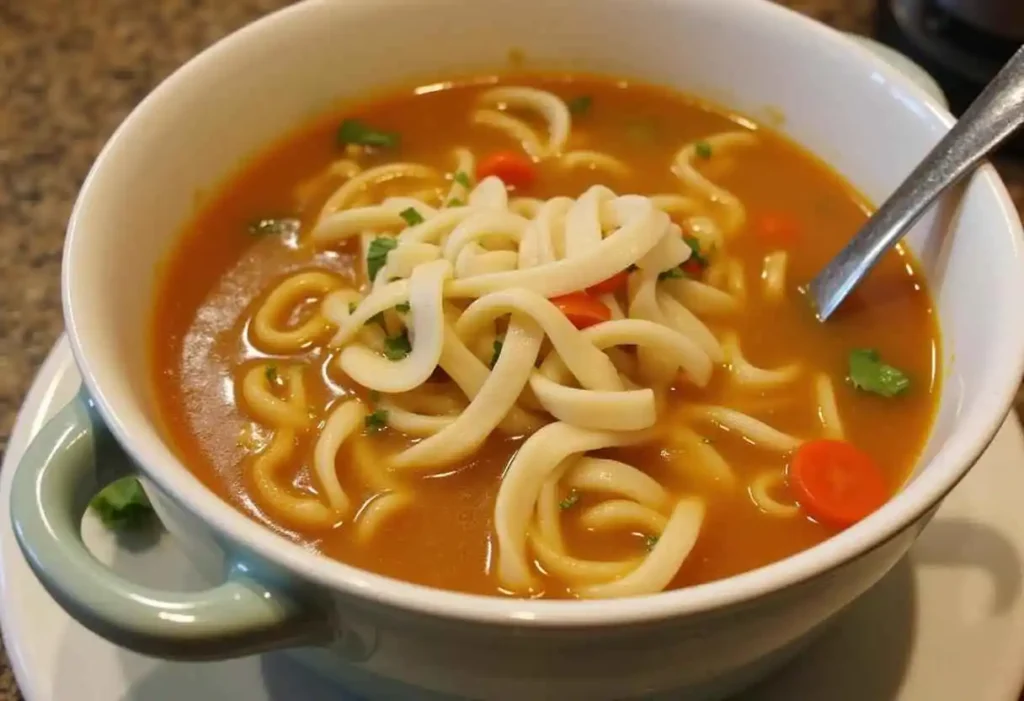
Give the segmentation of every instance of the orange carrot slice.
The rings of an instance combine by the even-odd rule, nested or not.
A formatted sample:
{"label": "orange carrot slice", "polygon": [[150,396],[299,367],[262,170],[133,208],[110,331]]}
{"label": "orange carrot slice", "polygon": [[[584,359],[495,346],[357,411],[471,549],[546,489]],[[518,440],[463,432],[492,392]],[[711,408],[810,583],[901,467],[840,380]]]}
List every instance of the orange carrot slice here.
{"label": "orange carrot slice", "polygon": [[754,220],[754,233],[765,243],[785,248],[792,247],[799,243],[802,231],[800,224],[793,216],[782,212],[763,213]]}
{"label": "orange carrot slice", "polygon": [[623,270],[604,281],[587,289],[587,292],[593,295],[612,294],[625,287],[628,281],[628,272]]}
{"label": "orange carrot slice", "polygon": [[595,324],[610,320],[611,312],[607,306],[585,292],[576,292],[550,299],[578,329],[586,328]]}
{"label": "orange carrot slice", "polygon": [[810,516],[821,523],[839,528],[845,528],[863,519],[882,506],[889,497],[884,477],[872,458],[846,441],[821,439],[804,443],[796,452],[789,467],[789,479],[798,500]]}
{"label": "orange carrot slice", "polygon": [[502,180],[506,186],[521,189],[528,187],[536,180],[537,172],[534,163],[525,155],[510,151],[494,153],[483,159],[477,167],[477,179],[481,180],[489,176],[496,176]]}

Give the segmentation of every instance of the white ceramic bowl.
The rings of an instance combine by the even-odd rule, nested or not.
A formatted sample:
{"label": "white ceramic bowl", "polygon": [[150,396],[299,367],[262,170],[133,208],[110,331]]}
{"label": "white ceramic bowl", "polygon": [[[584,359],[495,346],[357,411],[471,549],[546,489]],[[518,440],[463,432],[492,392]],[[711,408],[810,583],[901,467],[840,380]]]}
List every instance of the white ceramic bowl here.
{"label": "white ceramic bowl", "polygon": [[[876,514],[830,540],[787,560],[726,580],[648,597],[596,602],[523,601],[456,594],[395,581],[322,558],[275,535],[218,500],[178,461],[157,427],[149,380],[146,335],[153,302],[154,273],[202,193],[226,177],[243,159],[336,101],[400,82],[502,68],[513,47],[537,68],[575,68],[639,78],[703,96],[757,118],[783,114],[782,130],[826,160],[872,200],[881,201],[953,122],[929,96],[865,49],[821,25],[761,0],[349,0],[338,2],[311,0],[265,18],[212,47],[173,75],[133,112],[103,151],[83,188],[71,221],[64,263],[64,307],[72,347],[97,413],[83,396],[44,430],[18,470],[13,509],[20,541],[36,573],[61,604],[86,625],[126,647],[167,657],[213,657],[305,644],[301,657],[376,698],[435,698],[432,694],[491,699],[623,699],[647,695],[709,700],[737,690],[777,664],[886,572],[903,555],[938,504],[981,454],[1008,410],[1024,361],[1022,236],[1014,206],[992,169],[982,168],[956,200],[948,198],[910,238],[932,285],[944,332],[942,405],[920,466],[904,490]],[[190,595],[139,589],[104,570],[68,534],[94,481],[94,452],[112,450],[103,423],[140,468],[165,520],[201,561],[231,563],[229,581]]]}

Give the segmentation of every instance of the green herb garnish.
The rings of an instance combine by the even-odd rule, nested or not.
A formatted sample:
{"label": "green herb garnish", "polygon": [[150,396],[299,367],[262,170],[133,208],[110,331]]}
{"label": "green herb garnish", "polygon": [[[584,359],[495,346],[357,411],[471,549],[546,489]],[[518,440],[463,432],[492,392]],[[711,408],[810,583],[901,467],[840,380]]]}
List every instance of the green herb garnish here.
{"label": "green herb garnish", "polygon": [[399,133],[375,129],[357,119],[346,119],[341,124],[337,133],[337,142],[342,145],[353,144],[357,145],[384,148],[398,147],[400,140]]}
{"label": "green herb garnish", "polygon": [[688,235],[683,235],[684,242],[690,247],[692,254],[690,259],[696,262],[702,269],[709,265],[709,260],[701,251],[699,242],[695,237]]}
{"label": "green herb garnish", "polygon": [[412,348],[407,334],[403,331],[401,334],[385,339],[385,347],[384,351],[385,355],[389,360],[396,361],[402,360],[411,352]]}
{"label": "green herb garnish", "polygon": [[450,208],[455,207],[464,206],[465,202],[458,198],[453,198],[448,201],[446,206]]}
{"label": "green herb garnish", "polygon": [[276,366],[272,364],[266,366],[265,371],[265,376],[268,382],[272,384],[276,383],[278,379],[278,370]]}
{"label": "green herb garnish", "polygon": [[679,267],[673,267],[658,274],[658,280],[675,279],[680,279],[686,277],[684,271]]}
{"label": "green herb garnish", "polygon": [[137,478],[131,476],[120,479],[108,485],[90,500],[90,507],[95,510],[104,525],[113,530],[134,530],[149,524],[155,515],[149,500]]}
{"label": "green herb garnish", "polygon": [[398,312],[403,313],[407,313],[410,311],[411,307],[410,303],[406,302],[403,302],[395,305],[394,309]]}
{"label": "green herb garnish", "polygon": [[299,231],[301,223],[298,219],[290,218],[262,218],[249,223],[248,230],[251,236],[285,236],[296,235]]}
{"label": "green herb garnish", "polygon": [[489,367],[493,368],[497,363],[503,347],[503,339],[499,338],[493,342],[493,348],[492,357],[489,364]]}
{"label": "green herb garnish", "polygon": [[650,535],[645,538],[645,545],[648,551],[652,551],[659,541],[660,537],[656,535]]}
{"label": "green herb garnish", "polygon": [[369,390],[369,398],[372,403],[378,402],[381,396],[379,391],[375,390]]}
{"label": "green herb garnish", "polygon": [[388,418],[388,412],[383,409],[377,409],[364,418],[364,425],[367,430],[372,431],[379,431],[386,427]]}
{"label": "green herb garnish", "polygon": [[849,381],[858,389],[876,394],[885,397],[893,397],[907,390],[910,385],[910,379],[900,370],[882,362],[879,353],[872,349],[859,349],[851,351],[849,358]]}
{"label": "green herb garnish", "polygon": [[413,207],[408,207],[400,212],[399,216],[410,226],[415,226],[425,221],[424,217]]}
{"label": "green herb garnish", "polygon": [[391,237],[384,236],[375,238],[370,244],[367,253],[367,267],[369,279],[373,281],[381,269],[386,265],[387,257],[391,250],[397,247],[398,243],[397,239]]}
{"label": "green herb garnish", "polygon": [[574,489],[569,492],[566,498],[559,503],[559,507],[562,511],[571,508],[579,502],[580,496],[578,492]]}
{"label": "green herb garnish", "polygon": [[592,106],[593,100],[591,96],[586,95],[582,95],[571,99],[566,103],[571,114],[575,116],[580,116],[587,113]]}
{"label": "green herb garnish", "polygon": [[454,182],[466,188],[471,188],[471,181],[469,175],[463,171],[457,171],[453,176]]}
{"label": "green herb garnish", "polygon": [[712,147],[710,143],[704,140],[696,141],[695,148],[695,152],[697,156],[703,159],[709,159],[712,155]]}
{"label": "green herb garnish", "polygon": [[358,307],[358,303],[350,302],[348,305],[348,310],[350,315],[354,313]]}

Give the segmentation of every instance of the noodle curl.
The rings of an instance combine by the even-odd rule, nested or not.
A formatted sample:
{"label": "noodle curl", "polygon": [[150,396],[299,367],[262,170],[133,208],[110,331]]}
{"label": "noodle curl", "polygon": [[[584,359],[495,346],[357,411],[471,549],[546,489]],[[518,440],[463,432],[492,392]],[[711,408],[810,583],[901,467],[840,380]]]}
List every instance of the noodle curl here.
{"label": "noodle curl", "polygon": [[[700,391],[720,373],[751,394],[787,386],[802,376],[800,365],[759,368],[743,357],[736,333],[720,329],[748,304],[745,271],[726,251],[747,220],[743,203],[705,174],[698,144],[689,143],[671,159],[679,190],[646,196],[593,185],[577,197],[521,198],[494,175],[475,180],[476,153],[457,147],[451,172],[411,161],[364,167],[349,158],[331,165],[321,177],[334,185],[301,244],[359,258],[358,280],[323,270],[301,270],[283,279],[256,309],[249,332],[254,349],[272,356],[298,355],[313,346],[330,358],[328,369],[357,390],[326,408],[311,405],[301,364],[284,363],[275,376],[268,361],[254,364],[239,377],[238,390],[255,425],[273,435],[266,447],[247,458],[260,504],[308,531],[353,526],[360,541],[370,541],[416,499],[416,479],[455,470],[495,434],[522,440],[498,487],[493,513],[494,569],[503,590],[524,595],[539,592],[546,576],[559,576],[580,599],[650,594],[669,586],[699,540],[709,504],[664,482],[664,474],[596,451],[657,443],[683,485],[710,484],[728,494],[744,479],[751,499],[767,514],[789,518],[801,508],[776,498],[783,473],[771,470],[745,480],[696,427],[733,434],[770,453],[789,454],[803,441],[735,408],[691,402],[671,416],[666,398],[676,390]],[[622,180],[631,167],[610,153],[569,148],[573,116],[561,97],[535,88],[499,87],[483,91],[467,119],[473,128],[493,130],[520,147],[537,164],[568,170],[586,169]],[[643,539],[637,553],[607,562],[581,558],[571,552],[561,528],[579,499],[578,522],[588,533],[625,532]],[[785,296],[787,254],[779,251],[765,258],[760,296],[773,303]],[[843,436],[830,380],[815,378],[818,417],[825,437]],[[739,131],[706,137],[703,147],[732,160],[759,142],[755,132]],[[302,461],[306,444],[312,447],[309,487],[297,488],[282,470],[288,460]],[[584,296],[597,307],[597,323],[581,324],[565,300]],[[385,429],[410,438],[397,450],[378,452],[373,434]]]}

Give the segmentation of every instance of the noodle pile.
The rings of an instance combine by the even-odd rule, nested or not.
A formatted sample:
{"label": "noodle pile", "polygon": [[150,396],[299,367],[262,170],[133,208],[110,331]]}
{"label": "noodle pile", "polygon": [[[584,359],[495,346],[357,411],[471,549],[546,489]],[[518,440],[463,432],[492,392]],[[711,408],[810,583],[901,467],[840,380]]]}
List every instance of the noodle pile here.
{"label": "noodle pile", "polygon": [[[680,192],[645,197],[593,186],[576,198],[514,198],[496,176],[474,183],[475,154],[456,148],[453,176],[419,163],[396,162],[367,169],[348,159],[334,163],[324,177],[344,180],[330,195],[303,243],[322,250],[358,247],[363,267],[360,285],[326,270],[308,269],[289,275],[264,297],[248,328],[255,349],[276,356],[300,355],[317,346],[333,354],[332,369],[368,391],[374,402],[344,396],[330,406],[322,422],[311,411],[301,365],[291,365],[278,374],[257,363],[242,376],[239,389],[252,420],[273,436],[247,463],[260,505],[297,527],[317,530],[352,526],[360,538],[371,540],[382,522],[416,499],[416,477],[446,472],[470,458],[493,433],[525,438],[503,475],[494,509],[495,573],[502,589],[521,596],[538,592],[540,571],[559,578],[581,599],[656,593],[669,585],[700,537],[706,506],[701,496],[673,494],[639,466],[599,456],[603,449],[652,443],[685,449],[696,471],[722,490],[744,488],[735,472],[698,430],[712,424],[731,430],[764,450],[786,454],[802,442],[733,407],[696,405],[686,407],[687,422],[660,423],[669,389],[684,383],[704,388],[716,372],[728,372],[731,382],[758,392],[792,385],[805,370],[798,364],[768,369],[747,362],[734,332],[715,336],[704,319],[725,320],[741,311],[751,293],[776,301],[785,295],[787,259],[782,250],[765,257],[760,290],[748,290],[742,263],[728,256],[729,241],[745,226],[744,205],[695,168],[698,146],[690,143],[671,160]],[[536,161],[618,175],[629,172],[629,165],[601,151],[566,150],[571,131],[571,113],[562,99],[541,90],[501,86],[483,93],[469,121],[506,134]],[[587,530],[643,533],[651,546],[643,556],[611,561],[582,560],[569,552],[561,528],[563,494],[594,496],[578,517]],[[599,297],[612,313],[610,320],[579,330],[550,299],[593,287],[627,270],[625,289]],[[767,470],[744,487],[764,512],[783,518],[795,516],[800,507],[772,496],[786,478],[781,470]],[[304,431],[316,436],[312,465],[315,493],[297,492],[282,476]],[[358,438],[374,420],[416,440],[391,456],[376,455]],[[821,374],[814,381],[823,436],[841,437],[843,430],[829,378]],[[672,274],[696,254],[677,221],[683,221],[700,250],[716,252],[701,281]],[[705,140],[719,154],[731,154],[758,142],[756,133],[738,130]],[[339,479],[339,468],[375,493],[365,504],[356,504]],[[347,445],[352,459],[337,460]]]}

